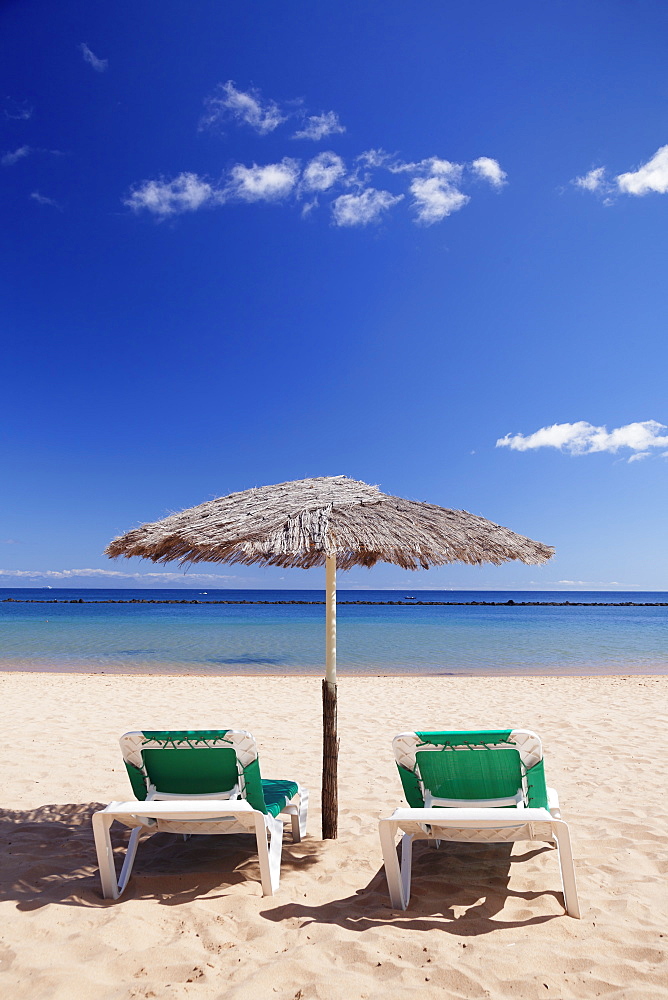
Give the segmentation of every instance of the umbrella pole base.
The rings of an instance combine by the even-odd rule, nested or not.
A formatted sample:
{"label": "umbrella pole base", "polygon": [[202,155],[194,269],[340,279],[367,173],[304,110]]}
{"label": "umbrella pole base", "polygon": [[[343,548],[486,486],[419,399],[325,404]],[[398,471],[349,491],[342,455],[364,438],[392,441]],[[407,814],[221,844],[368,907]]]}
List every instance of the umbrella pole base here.
{"label": "umbrella pole base", "polygon": [[337,734],[337,684],[323,680],[322,685],[323,709],[323,756],[322,779],[322,839],[336,839],[338,832],[338,778],[337,780],[339,742]]}

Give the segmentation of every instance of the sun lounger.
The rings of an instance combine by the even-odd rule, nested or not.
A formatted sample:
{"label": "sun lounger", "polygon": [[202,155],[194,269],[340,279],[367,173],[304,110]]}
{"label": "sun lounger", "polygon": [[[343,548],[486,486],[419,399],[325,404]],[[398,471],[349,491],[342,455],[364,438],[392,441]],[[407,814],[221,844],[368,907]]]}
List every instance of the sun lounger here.
{"label": "sun lounger", "polygon": [[[580,914],[568,826],[561,818],[556,790],[546,787],[541,740],[529,730],[490,730],[486,731],[408,732],[396,736],[393,745],[398,769],[409,808],[397,808],[390,817],[380,820],[379,831],[392,907],[405,910],[410,899],[412,846],[415,840],[472,842],[545,841],[557,843],[565,907],[570,916],[579,918]],[[402,862],[398,862],[395,839],[398,830],[402,831]]]}
{"label": "sun lounger", "polygon": [[[263,895],[271,895],[279,886],[284,816],[290,816],[293,841],[299,842],[306,832],[308,792],[296,782],[283,780],[266,780],[261,777],[256,743],[252,735],[244,730],[170,731],[127,732],[120,741],[123,757],[137,801],[115,802],[94,814],[92,822],[104,898],[116,899],[122,894],[129,880],[140,836],[148,832],[164,832],[187,835],[253,833],[257,841]],[[109,830],[115,819],[133,828],[119,880],[116,871]]]}

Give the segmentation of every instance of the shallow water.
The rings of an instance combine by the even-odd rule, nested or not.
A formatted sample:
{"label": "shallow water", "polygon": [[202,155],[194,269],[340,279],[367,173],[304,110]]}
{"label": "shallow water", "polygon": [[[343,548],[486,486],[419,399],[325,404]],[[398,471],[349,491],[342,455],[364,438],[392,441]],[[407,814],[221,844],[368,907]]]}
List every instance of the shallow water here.
{"label": "shallow water", "polygon": [[[339,591],[339,601],[408,601],[402,606],[339,603],[337,650],[339,673],[545,674],[668,673],[668,606],[610,606],[601,602],[666,602],[666,593],[498,592],[446,591]],[[93,670],[102,672],[251,673],[322,673],[324,654],[324,606],[320,604],[192,604],[102,603],[106,601],[325,600],[320,591],[297,591],[35,590],[0,590],[0,669]],[[488,606],[411,606],[410,597],[423,601],[515,601]],[[570,606],[520,606],[520,601],[573,602]],[[600,602],[595,606],[572,606],[576,602]],[[94,603],[61,603],[81,600]]]}

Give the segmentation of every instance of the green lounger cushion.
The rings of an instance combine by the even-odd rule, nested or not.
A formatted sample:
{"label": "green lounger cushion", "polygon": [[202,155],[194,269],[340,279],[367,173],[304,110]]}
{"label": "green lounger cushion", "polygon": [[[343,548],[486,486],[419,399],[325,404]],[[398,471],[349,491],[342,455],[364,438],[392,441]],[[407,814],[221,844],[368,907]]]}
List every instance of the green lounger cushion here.
{"label": "green lounger cushion", "polygon": [[[161,792],[177,795],[199,795],[214,794],[231,789],[240,782],[243,796],[255,810],[277,817],[299,790],[298,782],[283,780],[266,780],[262,778],[253,738],[244,731],[217,730],[205,731],[144,731],[140,736],[141,767],[125,758],[126,767],[136,798],[146,800],[149,782]],[[246,765],[240,765],[237,749],[231,744],[234,738],[243,740],[246,753]],[[248,754],[249,740],[251,749]]]}
{"label": "green lounger cushion", "polygon": [[276,818],[282,810],[298,792],[298,783],[292,781],[279,779],[261,779],[264,796],[264,800],[267,812]]}
{"label": "green lounger cushion", "polygon": [[419,808],[424,807],[423,788],[439,799],[479,800],[512,797],[526,780],[526,805],[530,807],[547,807],[547,794],[542,756],[532,767],[523,766],[521,754],[513,743],[513,730],[415,732],[414,737],[414,763],[410,769],[396,762],[409,806]]}

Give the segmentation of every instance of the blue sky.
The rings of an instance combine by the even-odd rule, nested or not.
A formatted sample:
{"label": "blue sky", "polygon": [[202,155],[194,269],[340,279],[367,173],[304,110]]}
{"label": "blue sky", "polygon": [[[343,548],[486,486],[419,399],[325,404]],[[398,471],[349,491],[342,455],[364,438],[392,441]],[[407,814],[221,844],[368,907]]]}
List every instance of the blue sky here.
{"label": "blue sky", "polygon": [[[653,2],[453,3],[324,3],[120,2],[108,5],[21,0],[1,7],[0,197],[3,211],[0,580],[4,586],[159,582],[148,563],[112,563],[101,554],[109,539],[137,524],[235,490],[314,475],[348,474],[393,493],[476,512],[558,548],[546,567],[451,567],[412,575],[387,566],[352,572],[342,586],[551,588],[573,580],[589,587],[668,589],[665,501],[668,466],[666,221],[668,217],[668,10]],[[322,586],[321,574],[210,567],[230,586]]]}

